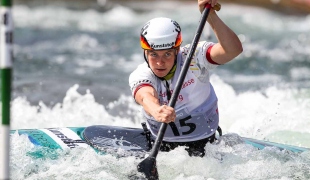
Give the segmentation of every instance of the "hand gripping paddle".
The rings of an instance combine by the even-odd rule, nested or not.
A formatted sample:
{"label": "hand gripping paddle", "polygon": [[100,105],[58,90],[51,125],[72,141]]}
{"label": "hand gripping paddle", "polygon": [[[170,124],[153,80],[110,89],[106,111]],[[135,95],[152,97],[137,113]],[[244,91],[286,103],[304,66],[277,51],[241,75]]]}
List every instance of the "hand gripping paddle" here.
{"label": "hand gripping paddle", "polygon": [[[196,33],[192,42],[191,45],[190,49],[183,66],[179,77],[176,83],[176,86],[171,97],[171,99],[168,105],[168,106],[173,107],[175,106],[176,102],[184,80],[188,70],[193,55],[195,51],[201,35],[208,16],[211,8],[212,8],[210,4],[207,4],[202,14]],[[139,163],[137,167],[139,172],[143,173],[146,177],[147,179],[152,180],[158,180],[159,176],[158,175],[156,164],[156,158],[162,141],[168,124],[166,123],[162,123],[160,127],[159,132],[152,149],[148,157],[141,162]],[[222,7],[218,4],[213,8],[218,11]]]}

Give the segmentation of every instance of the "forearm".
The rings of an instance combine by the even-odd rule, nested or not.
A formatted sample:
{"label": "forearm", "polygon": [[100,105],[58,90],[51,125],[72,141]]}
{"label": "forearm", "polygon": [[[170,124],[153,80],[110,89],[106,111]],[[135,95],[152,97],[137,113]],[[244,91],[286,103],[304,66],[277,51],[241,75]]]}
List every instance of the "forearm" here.
{"label": "forearm", "polygon": [[158,108],[160,106],[158,98],[154,97],[155,96],[149,93],[145,93],[145,94],[142,95],[144,96],[139,96],[136,100],[143,108],[146,112],[147,113],[152,116],[153,116],[154,118],[155,114],[154,110]]}
{"label": "forearm", "polygon": [[144,87],[137,91],[135,98],[137,102],[138,103],[142,106],[146,113],[147,113],[153,117],[154,117],[156,121],[166,123],[172,122],[175,120],[176,116],[175,112],[173,108],[166,105],[160,105],[159,99],[158,98],[157,93],[154,88],[148,87]]}
{"label": "forearm", "polygon": [[[237,35],[220,19],[217,15],[215,11],[211,11],[207,20],[214,32],[219,43],[220,44],[214,45],[219,47],[214,47],[220,49],[220,50],[214,52],[217,52],[217,54],[212,54],[215,56],[213,60],[219,63],[219,64],[223,64],[231,60],[237,56],[242,52],[242,45]],[[220,55],[221,56],[216,56],[216,55]]]}

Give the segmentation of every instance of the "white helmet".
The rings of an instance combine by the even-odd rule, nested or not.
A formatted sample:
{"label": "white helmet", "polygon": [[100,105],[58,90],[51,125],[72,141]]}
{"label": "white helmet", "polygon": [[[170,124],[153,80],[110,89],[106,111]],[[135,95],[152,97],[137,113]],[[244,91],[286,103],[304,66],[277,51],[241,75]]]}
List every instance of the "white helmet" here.
{"label": "white helmet", "polygon": [[155,18],[149,21],[145,24],[141,30],[140,39],[141,47],[146,50],[157,50],[174,48],[180,46],[182,42],[181,28],[177,22],[173,20],[168,18],[161,17],[159,18]]}

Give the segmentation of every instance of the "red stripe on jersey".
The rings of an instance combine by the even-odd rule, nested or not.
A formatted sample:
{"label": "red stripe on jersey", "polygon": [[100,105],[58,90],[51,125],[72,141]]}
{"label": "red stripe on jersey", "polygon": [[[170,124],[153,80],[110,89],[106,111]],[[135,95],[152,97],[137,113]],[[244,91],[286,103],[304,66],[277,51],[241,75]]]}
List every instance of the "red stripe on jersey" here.
{"label": "red stripe on jersey", "polygon": [[207,50],[206,57],[209,63],[210,62],[212,64],[221,65],[212,60],[210,53],[213,46],[214,45],[210,46]]}
{"label": "red stripe on jersey", "polygon": [[143,87],[148,86],[153,87],[149,84],[142,84],[140,85],[136,88],[134,92],[134,96],[133,96],[135,99],[135,96],[138,90],[142,88]]}

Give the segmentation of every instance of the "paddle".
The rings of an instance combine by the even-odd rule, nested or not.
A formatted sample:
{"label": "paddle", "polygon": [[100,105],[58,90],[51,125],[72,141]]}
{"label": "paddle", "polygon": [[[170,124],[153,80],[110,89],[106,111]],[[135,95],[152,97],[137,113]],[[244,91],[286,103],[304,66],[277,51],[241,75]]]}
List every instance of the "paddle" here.
{"label": "paddle", "polygon": [[[183,66],[179,77],[176,83],[176,86],[171,97],[171,99],[168,105],[168,106],[173,107],[175,106],[180,91],[184,80],[188,70],[193,55],[196,49],[198,43],[205,24],[211,8],[212,8],[210,4],[207,4],[202,14],[196,33],[192,42],[191,45],[190,49]],[[162,123],[160,127],[159,132],[152,149],[148,157],[138,164],[138,171],[143,173],[146,177],[148,179],[154,180],[158,179],[158,174],[156,164],[156,158],[162,141],[168,124],[166,123]],[[217,4],[215,7],[216,11],[220,9],[220,4]]]}

